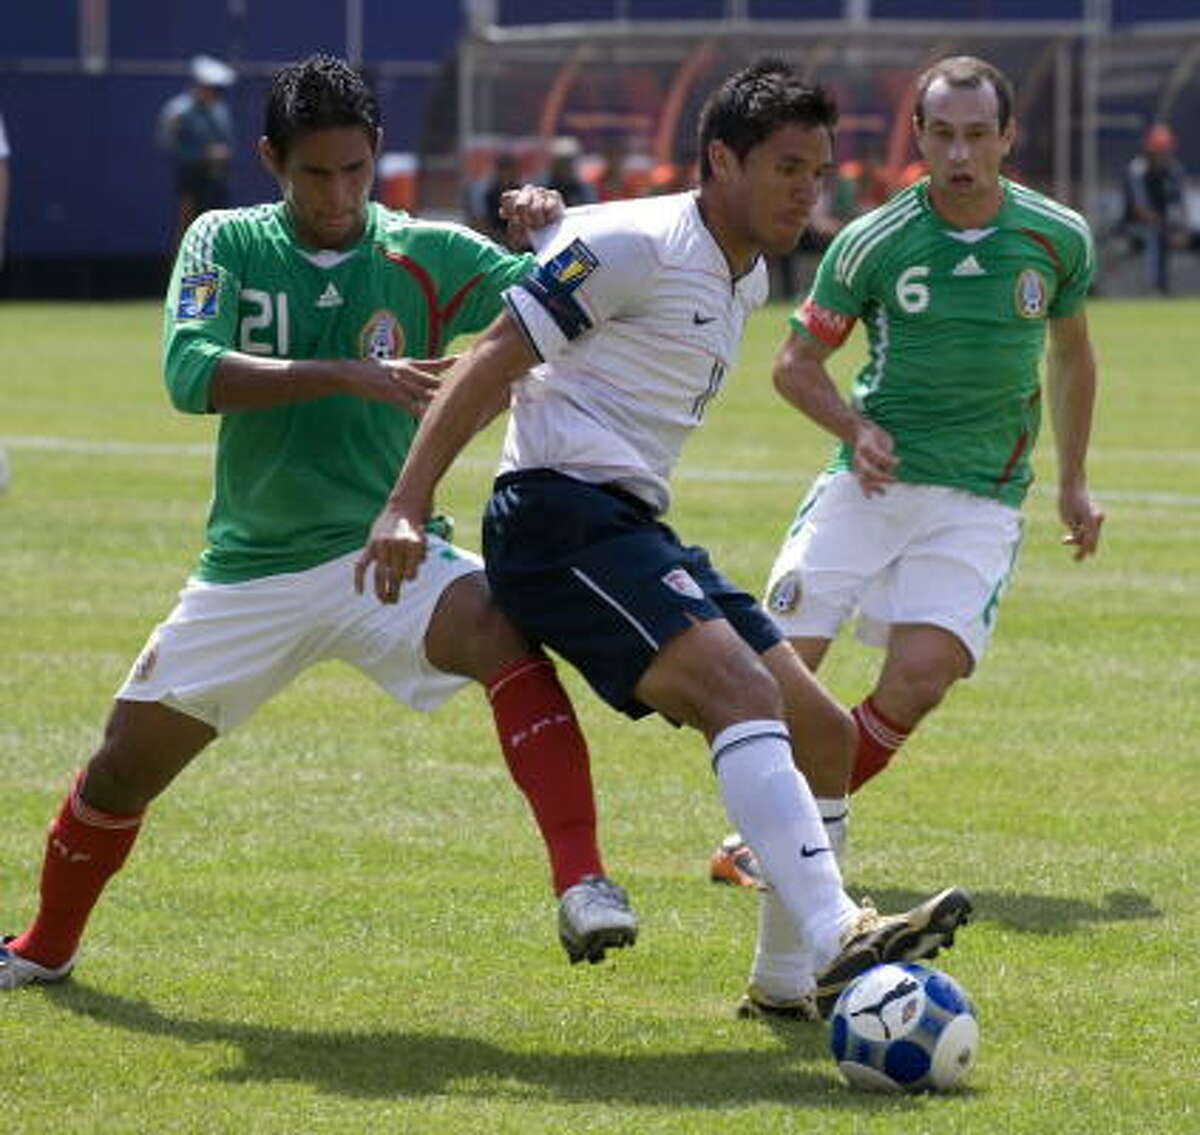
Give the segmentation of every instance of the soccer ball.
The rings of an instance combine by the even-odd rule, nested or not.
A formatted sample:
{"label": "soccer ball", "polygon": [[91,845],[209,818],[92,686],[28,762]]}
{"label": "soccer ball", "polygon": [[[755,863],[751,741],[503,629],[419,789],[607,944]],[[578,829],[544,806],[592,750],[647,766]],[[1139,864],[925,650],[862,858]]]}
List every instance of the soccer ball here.
{"label": "soccer ball", "polygon": [[881,964],[863,973],[842,991],[832,1013],[831,1050],[841,1072],[852,1087],[873,1091],[908,1092],[949,1089],[961,1081],[973,1065],[979,1044],[979,1028],[973,1007],[963,988],[946,974],[916,963]]}

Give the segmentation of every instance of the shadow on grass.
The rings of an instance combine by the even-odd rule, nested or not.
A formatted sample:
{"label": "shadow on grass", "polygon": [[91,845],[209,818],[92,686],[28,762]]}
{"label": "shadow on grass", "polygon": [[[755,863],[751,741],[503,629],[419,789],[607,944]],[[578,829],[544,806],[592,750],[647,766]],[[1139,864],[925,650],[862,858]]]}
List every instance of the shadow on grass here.
{"label": "shadow on grass", "polygon": [[[990,921],[1019,932],[1057,934],[1073,932],[1083,924],[1108,923],[1161,918],[1164,913],[1148,896],[1132,890],[1112,891],[1105,895],[1102,905],[1076,898],[967,888],[971,891],[974,908],[973,922]],[[846,888],[854,895],[869,894],[880,911],[888,913],[906,910],[925,900],[929,893],[891,887],[872,888],[868,883],[852,880]]]}
{"label": "shadow on grass", "polygon": [[296,1082],[310,1084],[325,1092],[357,1098],[399,1098],[444,1095],[552,1103],[585,1102],[655,1107],[704,1108],[779,1103],[797,1107],[903,1114],[916,1103],[910,1098],[856,1094],[838,1085],[827,1048],[826,1029],[809,1025],[780,1025],[774,1030],[782,1045],[778,1051],[730,1047],[697,1052],[529,1052],[506,1048],[475,1037],[424,1031],[314,1031],[182,1017],[164,1013],[147,1002],[105,993],[73,981],[44,988],[44,994],[62,1009],[109,1027],[193,1044],[220,1043],[238,1047],[242,1063],[218,1075],[228,1083]]}

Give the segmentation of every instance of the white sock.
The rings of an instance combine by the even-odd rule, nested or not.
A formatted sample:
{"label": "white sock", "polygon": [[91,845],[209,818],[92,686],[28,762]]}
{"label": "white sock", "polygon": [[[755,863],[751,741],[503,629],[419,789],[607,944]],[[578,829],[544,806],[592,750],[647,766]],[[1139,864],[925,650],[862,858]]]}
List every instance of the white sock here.
{"label": "white sock", "polygon": [[831,845],[840,866],[844,866],[850,808],[849,796],[839,797],[817,797],[815,801]]}
{"label": "white sock", "polygon": [[790,740],[784,722],[772,720],[751,720],[728,727],[712,740],[714,766],[728,817],[755,852],[767,880],[793,924],[795,939],[811,941],[816,962],[823,964],[837,952],[842,928],[858,910],[842,889],[841,875],[811,791],[793,765]]}
{"label": "white sock", "polygon": [[[815,968],[813,952],[772,889],[768,887],[759,891],[759,912],[758,935],[750,980],[764,995],[779,1001],[795,1000],[815,988]],[[830,843],[840,866],[843,860],[846,842],[849,800],[844,796],[833,798],[814,798]]]}
{"label": "white sock", "polygon": [[772,888],[768,886],[759,890],[759,910],[758,933],[750,980],[757,990],[774,1000],[783,1002],[795,1000],[812,991],[815,985],[815,969],[812,952],[806,940]]}

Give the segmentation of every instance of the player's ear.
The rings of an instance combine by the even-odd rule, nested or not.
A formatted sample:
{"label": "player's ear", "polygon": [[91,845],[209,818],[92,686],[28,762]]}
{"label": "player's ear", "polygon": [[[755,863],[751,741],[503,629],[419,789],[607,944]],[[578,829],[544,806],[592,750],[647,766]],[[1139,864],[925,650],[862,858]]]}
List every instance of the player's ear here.
{"label": "player's ear", "polygon": [[711,139],[708,143],[708,157],[713,180],[719,182],[727,180],[734,171],[734,165],[737,159],[733,151],[723,142],[718,139]]}
{"label": "player's ear", "polygon": [[1016,119],[1010,116],[1009,120],[1001,133],[1001,138],[1004,143],[1004,157],[1007,158],[1010,154],[1015,144],[1016,138]]}
{"label": "player's ear", "polygon": [[281,158],[265,135],[258,139],[257,147],[259,156],[268,173],[277,179],[281,177],[283,172],[283,162]]}

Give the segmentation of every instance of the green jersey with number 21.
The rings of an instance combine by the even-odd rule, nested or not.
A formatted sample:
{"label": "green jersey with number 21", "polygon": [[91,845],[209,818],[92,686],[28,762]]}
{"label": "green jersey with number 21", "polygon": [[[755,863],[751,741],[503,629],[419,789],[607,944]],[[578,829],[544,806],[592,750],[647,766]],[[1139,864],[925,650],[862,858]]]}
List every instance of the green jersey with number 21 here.
{"label": "green jersey with number 21", "polygon": [[[175,406],[187,412],[210,412],[209,384],[220,357],[227,351],[289,359],[427,358],[441,354],[456,334],[481,329],[501,310],[500,293],[531,270],[533,258],[513,255],[460,225],[424,222],[372,203],[363,235],[354,246],[341,250],[312,250],[297,242],[285,205],[277,203],[203,214],[188,231],[180,250],[166,306],[164,344],[166,382]],[[198,576],[213,582],[234,582],[266,575],[304,570],[361,546],[404,461],[418,422],[400,406],[341,393],[308,401],[223,414],[218,438],[213,498]]]}
{"label": "green jersey with number 21", "polygon": [[[929,204],[927,181],[918,182],[841,230],[823,257],[809,295],[791,318],[792,327],[833,348],[844,342],[857,318],[866,325],[870,356],[855,378],[852,397],[854,407],[893,435],[899,460],[895,475],[902,481],[946,485],[1019,506],[1033,477],[1029,459],[1040,425],[1040,361],[1044,351],[1047,319],[1072,315],[1082,306],[1094,273],[1094,245],[1086,222],[1078,213],[1022,185],[1002,178],[1004,201],[990,222],[976,229],[957,229],[942,219]],[[843,444],[830,468],[849,469],[852,455]]]}

